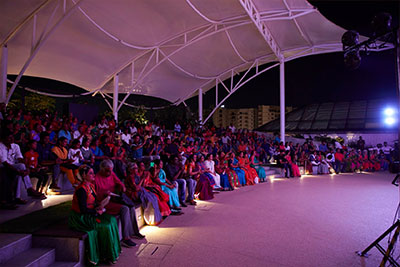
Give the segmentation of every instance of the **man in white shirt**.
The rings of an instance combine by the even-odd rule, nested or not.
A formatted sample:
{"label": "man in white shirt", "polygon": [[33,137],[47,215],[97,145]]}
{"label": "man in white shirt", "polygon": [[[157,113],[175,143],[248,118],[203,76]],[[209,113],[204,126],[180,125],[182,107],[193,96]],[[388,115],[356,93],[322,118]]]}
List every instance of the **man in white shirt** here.
{"label": "man in white shirt", "polygon": [[79,126],[77,130],[75,131],[74,131],[73,135],[73,139],[78,139],[82,145],[82,143],[84,135],[83,126]]}
{"label": "man in white shirt", "polygon": [[130,133],[129,134],[129,130],[128,128],[124,128],[123,132],[121,136],[121,138],[124,143],[129,146],[131,143],[131,139],[132,137]]}
{"label": "man in white shirt", "polygon": [[387,144],[387,142],[384,142],[384,144],[382,148],[381,149],[383,152],[385,156],[386,160],[391,161],[389,162],[393,162],[391,160],[391,152],[393,149],[392,147]]}
{"label": "man in white shirt", "polygon": [[137,133],[137,129],[133,121],[132,123],[129,127],[130,132],[131,136],[133,136]]}
{"label": "man in white shirt", "polygon": [[[24,183],[26,189],[29,196],[41,199],[47,198],[44,195],[33,189],[31,181],[30,182],[29,172],[23,162],[23,157],[19,145],[14,143],[14,138],[13,134],[9,133],[4,136],[2,141],[0,144],[0,161],[7,176],[12,179],[11,183],[11,188],[8,188],[8,190],[12,190],[11,194],[14,193],[14,196],[11,197],[15,199],[15,204],[26,204],[26,200],[21,200],[21,190],[20,192],[21,183]],[[16,182],[16,189],[13,188]]]}
{"label": "man in white shirt", "polygon": [[174,126],[174,131],[180,133],[181,131],[181,127],[179,123],[180,122],[176,122],[176,124]]}
{"label": "man in white shirt", "polygon": [[228,143],[231,139],[230,137],[225,134],[227,133],[224,133],[223,138],[222,136],[221,140],[224,145],[227,145]]}
{"label": "man in white shirt", "polygon": [[103,116],[101,121],[98,125],[97,127],[98,127],[100,134],[104,134],[102,133],[109,128],[108,122],[107,121],[105,117],[106,116]]}
{"label": "man in white shirt", "polygon": [[340,143],[337,141],[335,141],[335,149],[342,149],[342,147],[341,143]]}
{"label": "man in white shirt", "polygon": [[236,129],[234,125],[232,123],[228,128],[230,129],[232,133],[235,133]]}
{"label": "man in white shirt", "polygon": [[333,152],[331,151],[333,150],[329,150],[329,153],[326,154],[326,162],[329,164],[330,168],[333,168],[335,161],[335,157]]}
{"label": "man in white shirt", "polygon": [[158,124],[154,123],[152,126],[154,135],[157,136],[161,136],[162,132],[161,128]]}

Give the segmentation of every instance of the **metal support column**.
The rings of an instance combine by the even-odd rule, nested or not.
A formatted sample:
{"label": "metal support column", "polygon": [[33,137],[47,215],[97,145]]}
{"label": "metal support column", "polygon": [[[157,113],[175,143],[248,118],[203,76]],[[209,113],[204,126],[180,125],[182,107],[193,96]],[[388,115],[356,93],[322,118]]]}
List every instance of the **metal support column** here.
{"label": "metal support column", "polygon": [[396,81],[397,101],[398,101],[397,105],[397,117],[398,137],[398,141],[397,146],[398,152],[396,156],[399,166],[400,164],[400,28],[399,28],[396,33],[395,40],[395,47],[396,45],[395,51],[396,59],[395,57],[396,63]]}
{"label": "metal support column", "polygon": [[119,86],[119,79],[118,74],[114,76],[114,83],[113,100],[113,115],[116,122],[118,122],[118,104]]}
{"label": "metal support column", "polygon": [[202,88],[199,88],[198,93],[198,104],[199,108],[198,106],[199,118],[199,126],[202,127],[203,121],[203,95]]}
{"label": "metal support column", "polygon": [[284,60],[281,60],[280,65],[280,140],[285,143],[285,81],[284,64]]}
{"label": "metal support column", "polygon": [[7,68],[8,56],[7,45],[4,45],[1,49],[1,55],[0,74],[0,101],[1,103],[5,103],[7,98]]}

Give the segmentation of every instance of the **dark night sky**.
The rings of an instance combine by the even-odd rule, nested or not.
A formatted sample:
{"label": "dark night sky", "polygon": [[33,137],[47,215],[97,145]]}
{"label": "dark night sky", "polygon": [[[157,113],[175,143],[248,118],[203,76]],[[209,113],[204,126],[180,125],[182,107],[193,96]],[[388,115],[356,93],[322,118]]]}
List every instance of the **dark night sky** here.
{"label": "dark night sky", "polygon": [[[368,54],[363,54],[361,65],[357,70],[349,70],[345,68],[343,61],[343,53],[334,53],[305,57],[285,63],[286,87],[286,104],[297,106],[318,102],[372,99],[379,98],[391,98],[396,97],[395,60],[394,50]],[[393,25],[398,25],[399,3],[394,1],[310,1],[329,20],[345,29],[353,29],[366,36],[371,35],[370,23],[374,15],[380,12],[389,12],[393,18]],[[225,107],[252,107],[263,104],[279,104],[279,66],[258,77],[241,88],[225,102]]]}

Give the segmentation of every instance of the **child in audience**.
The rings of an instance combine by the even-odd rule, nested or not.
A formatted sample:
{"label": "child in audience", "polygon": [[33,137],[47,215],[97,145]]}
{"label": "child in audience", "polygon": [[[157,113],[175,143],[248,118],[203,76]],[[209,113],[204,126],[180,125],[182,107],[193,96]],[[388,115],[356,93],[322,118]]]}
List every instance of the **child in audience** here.
{"label": "child in audience", "polygon": [[39,154],[36,151],[37,146],[37,142],[34,140],[30,140],[28,143],[28,148],[29,150],[24,154],[25,162],[25,166],[29,169],[30,173],[30,177],[34,177],[38,178],[38,181],[36,185],[36,191],[37,191],[43,194],[46,193],[46,187],[48,179],[48,175],[47,174],[48,168],[43,166],[40,166],[38,163]]}
{"label": "child in audience", "polygon": [[78,168],[81,164],[81,163],[84,159],[82,153],[80,149],[80,142],[78,139],[74,139],[71,144],[71,147],[68,152],[68,159],[70,159],[72,164],[77,166]]}

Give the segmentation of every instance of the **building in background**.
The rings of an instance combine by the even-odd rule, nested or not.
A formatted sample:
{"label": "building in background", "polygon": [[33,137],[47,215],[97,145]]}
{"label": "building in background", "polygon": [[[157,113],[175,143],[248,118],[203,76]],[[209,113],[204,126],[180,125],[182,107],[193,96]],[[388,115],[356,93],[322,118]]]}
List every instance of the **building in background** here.
{"label": "building in background", "polygon": [[[272,106],[262,105],[255,108],[247,108],[235,109],[219,108],[213,115],[213,122],[215,126],[220,127],[226,127],[232,124],[238,129],[246,128],[247,129],[252,130],[261,126],[268,122],[280,117],[280,110],[279,106]],[[290,112],[292,109],[292,107],[287,107],[285,112]]]}
{"label": "building in background", "polygon": [[[271,121],[279,118],[280,116],[280,108],[279,106],[265,105],[261,105],[257,107],[257,119],[255,128],[257,128]],[[291,107],[286,107],[285,113],[286,112],[287,113],[292,111],[294,109]]]}
{"label": "building in background", "polygon": [[[327,137],[336,138],[341,137],[347,145],[356,142],[361,135],[365,141],[367,146],[374,146],[379,143],[388,142],[392,147],[398,139],[398,109],[396,101],[392,99],[375,99],[368,100],[337,102],[317,103],[305,106],[286,114],[286,118],[285,131],[288,136],[303,136],[304,138]],[[258,127],[257,131],[269,133],[271,134],[280,131],[280,123],[279,118]]]}

